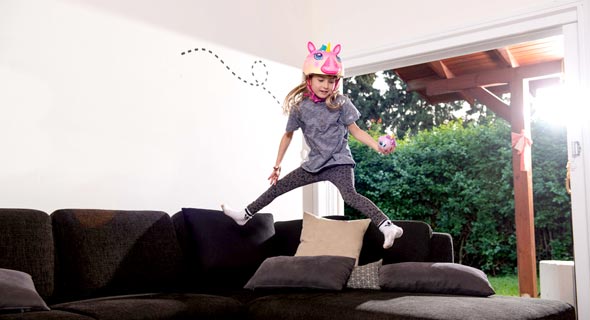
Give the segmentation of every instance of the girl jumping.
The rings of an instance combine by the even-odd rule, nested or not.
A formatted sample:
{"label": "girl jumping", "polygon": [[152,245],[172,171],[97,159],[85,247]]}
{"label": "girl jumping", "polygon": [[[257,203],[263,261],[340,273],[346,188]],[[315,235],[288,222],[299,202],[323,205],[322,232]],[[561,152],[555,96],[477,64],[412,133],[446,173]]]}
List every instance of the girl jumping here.
{"label": "girl jumping", "polygon": [[[296,188],[320,181],[329,181],[336,186],[347,204],[367,216],[379,229],[384,235],[384,249],[391,248],[395,239],[402,236],[403,230],[391,222],[388,218],[371,200],[357,193],[354,184],[354,162],[348,143],[349,133],[363,143],[383,155],[392,152],[381,149],[378,142],[354,123],[360,118],[360,113],[348,98],[339,93],[338,84],[343,75],[343,68],[339,55],[342,46],[336,45],[332,50],[329,44],[318,49],[309,41],[308,46],[309,53],[303,65],[303,82],[288,93],[283,105],[283,110],[288,116],[286,130],[281,139],[275,164],[269,179],[272,186],[256,200],[240,211],[222,205],[223,212],[242,226],[246,223],[258,212],[273,201],[277,197]],[[301,166],[280,179],[281,163],[293,137],[293,132],[301,127],[306,142],[310,150],[306,159],[302,162]]]}

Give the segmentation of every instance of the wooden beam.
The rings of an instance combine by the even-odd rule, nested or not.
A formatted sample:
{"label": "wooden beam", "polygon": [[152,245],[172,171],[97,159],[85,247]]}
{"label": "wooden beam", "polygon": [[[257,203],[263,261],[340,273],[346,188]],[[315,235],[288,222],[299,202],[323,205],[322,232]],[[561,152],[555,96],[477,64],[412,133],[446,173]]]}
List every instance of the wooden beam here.
{"label": "wooden beam", "polygon": [[424,90],[427,88],[428,84],[432,83],[434,81],[440,80],[440,78],[436,77],[432,76],[434,77],[417,78],[419,79],[410,80],[406,82],[408,92],[409,91],[419,91]]}
{"label": "wooden beam", "polygon": [[466,90],[469,95],[473,97],[481,103],[485,105],[493,111],[497,115],[505,120],[509,122],[511,121],[511,113],[508,104],[491,92],[484,88],[474,88]]}
{"label": "wooden beam", "polygon": [[428,65],[438,76],[444,79],[454,78],[455,77],[454,73],[441,61],[439,60],[437,61],[429,62]]}
{"label": "wooden beam", "polygon": [[561,75],[563,72],[563,59],[547,62],[541,63],[514,68],[515,74],[519,77],[523,79],[538,78],[546,78]]}
{"label": "wooden beam", "polygon": [[548,62],[532,65],[524,66],[516,68],[501,69],[482,72],[458,76],[450,79],[434,80],[410,81],[411,85],[407,88],[414,90],[421,90],[425,88],[427,95],[438,95],[446,93],[461,91],[472,88],[490,86],[509,83],[514,77],[523,78],[543,77],[552,74],[558,74],[562,72],[562,63],[560,59],[557,61]]}
{"label": "wooden beam", "polygon": [[[537,297],[537,279],[536,256],[534,225],[534,216],[532,182],[532,170],[524,171],[521,170],[521,156],[513,147],[513,171],[514,193],[515,216],[517,247],[517,263],[520,295],[524,296]],[[523,131],[530,137],[530,111],[527,104],[524,100],[526,87],[524,79],[516,77],[510,82],[511,92],[511,101],[510,105],[511,117],[511,132],[519,134]],[[532,156],[530,148],[525,148],[524,151],[528,157]]]}
{"label": "wooden beam", "polygon": [[[443,61],[439,60],[431,62],[429,62],[428,65],[440,78],[447,79],[454,78],[455,74],[449,69]],[[462,99],[466,101],[472,105],[474,104],[474,98],[470,95],[464,91],[459,92],[459,93]]]}
{"label": "wooden beam", "polygon": [[467,91],[463,91],[462,90],[461,95],[465,101],[467,101],[472,107],[475,103],[476,98],[469,92]]}
{"label": "wooden beam", "polygon": [[488,51],[491,56],[495,57],[506,67],[511,68],[515,68],[520,66],[518,62],[514,57],[508,48],[499,48],[497,49]]}
{"label": "wooden beam", "polygon": [[503,84],[505,85],[494,86],[490,86],[486,87],[486,90],[499,97],[503,97],[501,96],[508,93],[510,93],[510,88],[509,84]]}
{"label": "wooden beam", "polygon": [[501,70],[497,70],[461,76],[451,79],[434,81],[428,84],[426,89],[427,95],[437,95],[465,90],[474,88],[507,83],[512,76],[512,69],[505,69]]}

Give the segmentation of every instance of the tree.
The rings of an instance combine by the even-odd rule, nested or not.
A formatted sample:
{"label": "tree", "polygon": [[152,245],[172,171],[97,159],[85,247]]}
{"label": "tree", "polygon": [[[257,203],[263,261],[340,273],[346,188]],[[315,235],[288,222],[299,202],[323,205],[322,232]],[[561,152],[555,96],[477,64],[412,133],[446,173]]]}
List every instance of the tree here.
{"label": "tree", "polygon": [[374,87],[376,76],[376,74],[368,74],[344,79],[345,94],[351,99],[361,114],[361,118],[358,122],[359,127],[365,130],[369,128],[371,124],[376,122],[382,118],[383,108],[382,104],[384,100],[379,90]]}
{"label": "tree", "polygon": [[408,92],[406,85],[392,70],[388,70],[383,72],[384,79],[389,88],[384,94],[384,100],[383,104],[385,108],[383,114],[385,118],[384,123],[392,128],[398,137],[403,137],[409,134],[431,129],[437,125],[445,123],[452,120],[456,120],[457,116],[454,113],[462,108],[462,102],[456,101],[446,104],[430,104],[415,92]]}
{"label": "tree", "polygon": [[[373,86],[378,74],[368,74],[345,79],[344,84],[345,92],[351,99],[361,114],[359,126],[365,130],[375,123],[382,123],[385,130],[390,130],[395,133],[398,138],[423,130],[429,130],[436,126],[458,118],[457,112],[463,108],[463,101],[456,101],[446,104],[440,103],[434,105],[430,104],[416,93],[407,91],[407,85],[391,70],[383,71],[382,76],[388,87],[383,94]],[[470,113],[474,114],[478,112],[484,115],[490,116],[490,114],[481,112],[481,107],[472,109]]]}

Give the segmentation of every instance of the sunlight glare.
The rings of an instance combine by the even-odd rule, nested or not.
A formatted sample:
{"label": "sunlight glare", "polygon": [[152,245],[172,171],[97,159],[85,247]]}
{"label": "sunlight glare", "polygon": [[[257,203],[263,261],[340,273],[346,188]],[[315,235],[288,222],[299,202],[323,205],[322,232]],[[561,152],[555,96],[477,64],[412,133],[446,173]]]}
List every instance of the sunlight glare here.
{"label": "sunlight glare", "polygon": [[581,110],[576,102],[575,94],[571,92],[567,92],[566,86],[559,85],[543,88],[539,88],[535,97],[532,102],[532,116],[534,120],[541,120],[556,126],[565,126],[569,123],[577,119],[584,118],[587,116],[580,113],[587,113],[587,110]]}

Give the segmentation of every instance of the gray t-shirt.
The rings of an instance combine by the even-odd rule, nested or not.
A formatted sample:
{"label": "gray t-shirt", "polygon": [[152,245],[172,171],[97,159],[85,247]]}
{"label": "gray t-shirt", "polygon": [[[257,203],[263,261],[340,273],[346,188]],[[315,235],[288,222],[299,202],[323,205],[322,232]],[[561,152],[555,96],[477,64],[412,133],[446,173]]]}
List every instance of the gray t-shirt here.
{"label": "gray t-shirt", "polygon": [[360,117],[360,113],[348,98],[344,96],[340,96],[336,98],[345,100],[340,109],[329,109],[324,102],[315,103],[309,99],[305,99],[301,102],[299,110],[294,110],[290,113],[286,128],[286,132],[292,132],[301,127],[306,142],[310,149],[309,153],[301,165],[306,171],[314,173],[319,171],[324,168],[336,165],[347,164],[355,165],[348,143],[348,126],[357,121]]}

